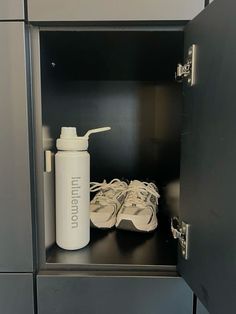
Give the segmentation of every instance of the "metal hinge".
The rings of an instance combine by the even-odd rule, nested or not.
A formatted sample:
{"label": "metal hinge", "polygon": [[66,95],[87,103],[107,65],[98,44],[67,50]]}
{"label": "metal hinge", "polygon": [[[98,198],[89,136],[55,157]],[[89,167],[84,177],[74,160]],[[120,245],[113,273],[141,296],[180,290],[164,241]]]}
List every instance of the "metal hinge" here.
{"label": "metal hinge", "polygon": [[177,65],[177,69],[175,74],[175,78],[177,82],[181,82],[180,83],[184,81],[184,79],[187,79],[187,83],[189,86],[193,86],[195,83],[195,71],[196,51],[196,45],[194,44],[189,48],[187,57],[186,62],[184,65],[180,64]]}
{"label": "metal hinge", "polygon": [[174,238],[179,240],[180,247],[181,249],[181,253],[183,257],[183,258],[187,260],[189,256],[189,231],[190,225],[182,221],[181,224],[177,217],[175,217],[171,219],[171,230]]}

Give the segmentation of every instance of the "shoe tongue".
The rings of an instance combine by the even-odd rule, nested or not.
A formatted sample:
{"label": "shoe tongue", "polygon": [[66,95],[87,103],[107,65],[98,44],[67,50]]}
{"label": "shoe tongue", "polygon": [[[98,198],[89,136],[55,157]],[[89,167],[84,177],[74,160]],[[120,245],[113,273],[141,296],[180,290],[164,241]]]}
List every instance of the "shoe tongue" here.
{"label": "shoe tongue", "polygon": [[[135,207],[139,207],[141,205],[136,201],[141,199],[139,192],[140,194],[145,196],[146,193],[143,190],[133,191],[132,190],[128,192],[128,194],[131,198],[130,200],[129,198],[128,201],[129,206]],[[135,180],[130,183],[129,187],[134,188],[144,188],[145,186],[142,182],[138,180]],[[134,199],[132,199],[133,198],[134,196]]]}
{"label": "shoe tongue", "polygon": [[139,180],[135,180],[130,183],[130,187],[132,187],[137,186],[135,187],[139,186],[138,187],[140,186],[141,187],[145,185],[140,181]]}
{"label": "shoe tongue", "polygon": [[102,189],[102,192],[104,196],[109,197],[113,197],[115,193],[114,190],[110,189]]}

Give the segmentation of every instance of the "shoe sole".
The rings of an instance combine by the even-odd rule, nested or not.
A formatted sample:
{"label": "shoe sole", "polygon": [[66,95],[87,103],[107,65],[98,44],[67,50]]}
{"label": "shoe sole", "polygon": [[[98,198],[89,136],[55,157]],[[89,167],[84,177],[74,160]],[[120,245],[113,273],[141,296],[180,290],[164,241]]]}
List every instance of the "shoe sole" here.
{"label": "shoe sole", "polygon": [[152,225],[138,226],[140,227],[135,226],[135,225],[132,220],[122,219],[117,225],[116,223],[116,228],[124,230],[139,232],[144,233],[153,232],[157,227],[157,223]]}

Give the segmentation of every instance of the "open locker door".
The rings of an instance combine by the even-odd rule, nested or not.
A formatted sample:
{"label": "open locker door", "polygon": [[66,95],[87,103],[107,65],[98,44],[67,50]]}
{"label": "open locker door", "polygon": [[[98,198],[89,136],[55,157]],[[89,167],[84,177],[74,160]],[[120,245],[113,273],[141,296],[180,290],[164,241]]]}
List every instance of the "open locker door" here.
{"label": "open locker door", "polygon": [[180,251],[179,257],[178,270],[197,296],[212,314],[235,313],[236,299],[236,206],[236,4],[235,0],[216,0],[210,5],[203,12],[187,25],[185,32],[185,51],[187,56],[189,48],[192,44],[196,44],[196,60],[195,64],[196,80],[194,86],[189,86],[188,78],[184,84],[184,93],[185,101],[182,142],[181,187],[180,220],[190,225],[188,259],[184,260]]}

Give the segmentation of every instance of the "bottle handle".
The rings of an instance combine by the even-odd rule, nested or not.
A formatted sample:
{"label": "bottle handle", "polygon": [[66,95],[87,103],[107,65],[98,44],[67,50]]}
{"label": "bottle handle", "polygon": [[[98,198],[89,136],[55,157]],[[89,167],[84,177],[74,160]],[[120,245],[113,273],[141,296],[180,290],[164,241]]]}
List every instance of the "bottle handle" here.
{"label": "bottle handle", "polygon": [[111,127],[104,127],[100,128],[92,129],[88,131],[87,132],[84,136],[84,137],[89,138],[90,135],[92,134],[106,131],[111,130]]}

